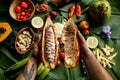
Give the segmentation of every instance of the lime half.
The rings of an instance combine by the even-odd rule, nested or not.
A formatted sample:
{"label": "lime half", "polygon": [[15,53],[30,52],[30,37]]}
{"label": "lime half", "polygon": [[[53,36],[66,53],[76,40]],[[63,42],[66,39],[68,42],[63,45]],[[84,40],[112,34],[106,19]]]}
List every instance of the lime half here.
{"label": "lime half", "polygon": [[96,48],[98,44],[98,39],[96,37],[92,36],[90,37],[88,37],[87,40],[87,44],[89,48]]}
{"label": "lime half", "polygon": [[42,27],[44,23],[42,18],[40,17],[36,17],[32,18],[32,19],[31,23],[34,28],[38,28],[37,29]]}

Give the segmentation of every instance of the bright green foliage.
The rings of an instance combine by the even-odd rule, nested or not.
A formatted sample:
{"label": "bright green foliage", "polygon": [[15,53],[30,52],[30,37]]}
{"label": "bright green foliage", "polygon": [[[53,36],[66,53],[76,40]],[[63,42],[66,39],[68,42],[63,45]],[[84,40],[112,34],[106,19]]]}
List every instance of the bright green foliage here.
{"label": "bright green foliage", "polygon": [[[120,6],[120,1],[118,0],[108,0],[111,6],[111,15],[107,22],[103,24],[99,24],[99,25],[94,22],[92,22],[92,18],[90,17],[88,12],[89,4],[94,1],[99,1],[97,0],[78,0],[78,5],[79,3],[82,9],[82,14],[80,18],[78,19],[75,15],[75,13],[74,12],[73,18],[77,25],[81,20],[87,20],[89,21],[90,29],[90,35],[95,36],[97,37],[99,42],[98,47],[100,48],[104,47],[105,44],[107,44],[112,47],[114,47],[115,51],[116,52],[118,53],[114,60],[116,64],[113,68],[110,69],[108,68],[105,69],[111,74],[114,79],[115,80],[120,80],[120,60],[120,23],[120,9],[119,4]],[[10,1],[12,0],[0,0],[0,22],[9,22],[13,30],[13,31],[10,35],[4,42],[0,43],[0,80],[8,80],[6,76],[4,75],[4,71],[8,69],[10,66],[27,57],[30,56],[31,53],[29,51],[28,54],[23,55],[19,55],[16,51],[14,47],[14,41],[18,31],[22,28],[26,26],[28,26],[32,27],[31,24],[30,20],[25,22],[18,22],[12,19],[9,14],[9,6],[11,2]],[[82,75],[82,72],[81,65],[82,64],[78,63],[77,67],[70,69],[66,69],[62,61],[60,66],[55,68],[56,69],[50,70],[50,71],[48,75],[45,80],[90,80],[88,76],[86,76]],[[63,21],[63,17],[67,19],[68,19],[68,10],[71,5],[75,5],[76,4],[76,2],[72,2],[60,8],[56,8],[51,5],[50,8],[51,9],[55,10],[55,11],[59,12],[58,16],[52,21],[54,22],[61,22]],[[102,26],[106,26],[107,25],[111,27],[111,32],[112,32],[111,36],[111,40],[107,41],[105,41],[100,37],[101,29],[102,31]],[[50,12],[43,13],[39,13],[35,12],[37,13],[33,16],[39,16],[43,18],[45,21],[45,15],[49,13]],[[38,34],[36,30],[33,28],[36,36]],[[33,1],[35,0],[31,0]],[[47,1],[49,0],[45,0]],[[85,37],[87,37],[86,35]]]}

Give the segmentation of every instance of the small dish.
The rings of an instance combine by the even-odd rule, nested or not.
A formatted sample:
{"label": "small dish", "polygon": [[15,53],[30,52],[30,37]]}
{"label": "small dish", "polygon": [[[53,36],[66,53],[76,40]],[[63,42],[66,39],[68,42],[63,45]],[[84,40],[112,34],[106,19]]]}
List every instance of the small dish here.
{"label": "small dish", "polygon": [[[35,11],[34,5],[32,1],[30,0],[13,0],[13,1],[9,8],[9,13],[12,18],[17,21],[24,21],[28,20],[34,15]],[[20,20],[16,19],[16,16],[15,7],[20,4],[21,1],[23,1],[27,3],[29,8],[31,9],[31,14],[30,12],[31,16],[24,20]]]}
{"label": "small dish", "polygon": [[15,47],[16,51],[20,54],[24,54],[28,52],[31,48],[33,44],[34,40],[34,34],[33,30],[29,27],[24,27],[26,28],[22,28],[17,34],[15,41]]}

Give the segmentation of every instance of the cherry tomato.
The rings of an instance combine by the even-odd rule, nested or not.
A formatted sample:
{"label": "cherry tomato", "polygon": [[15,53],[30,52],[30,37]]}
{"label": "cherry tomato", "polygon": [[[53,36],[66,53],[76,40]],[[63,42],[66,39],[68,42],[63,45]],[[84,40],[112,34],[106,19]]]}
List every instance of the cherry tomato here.
{"label": "cherry tomato", "polygon": [[28,12],[26,12],[27,19],[28,18],[32,15]]}
{"label": "cherry tomato", "polygon": [[61,63],[59,59],[58,59],[56,63],[56,66],[60,66]]}
{"label": "cherry tomato", "polygon": [[28,8],[28,4],[26,2],[22,1],[20,5],[22,7],[20,8],[26,9],[24,8]]}
{"label": "cherry tomato", "polygon": [[61,59],[64,59],[65,57],[64,53],[62,51],[59,55]]}
{"label": "cherry tomato", "polygon": [[23,10],[26,12],[28,12],[28,9]]}
{"label": "cherry tomato", "polygon": [[20,15],[17,15],[16,18],[18,21],[20,19]]}
{"label": "cherry tomato", "polygon": [[26,17],[24,15],[23,20],[26,20]]}
{"label": "cherry tomato", "polygon": [[30,9],[28,9],[28,12],[31,13],[33,11]]}
{"label": "cherry tomato", "polygon": [[24,17],[25,13],[26,12],[21,12],[21,16],[22,14]]}
{"label": "cherry tomato", "polygon": [[16,13],[20,13],[21,11],[21,7],[20,6],[16,6],[15,9],[15,10]]}
{"label": "cherry tomato", "polygon": [[25,17],[21,15],[19,20],[26,20],[26,17]]}
{"label": "cherry tomato", "polygon": [[42,31],[41,30],[40,28],[38,29],[37,30],[38,33]]}
{"label": "cherry tomato", "polygon": [[26,12],[24,11],[26,10],[21,7],[22,10],[20,11]]}
{"label": "cherry tomato", "polygon": [[37,29],[37,31],[38,33],[44,30],[42,29],[44,28],[41,28]]}
{"label": "cherry tomato", "polygon": [[16,16],[20,16],[20,13],[17,13]]}
{"label": "cherry tomato", "polygon": [[90,34],[89,30],[85,29],[87,30],[83,30],[83,35],[89,35]]}

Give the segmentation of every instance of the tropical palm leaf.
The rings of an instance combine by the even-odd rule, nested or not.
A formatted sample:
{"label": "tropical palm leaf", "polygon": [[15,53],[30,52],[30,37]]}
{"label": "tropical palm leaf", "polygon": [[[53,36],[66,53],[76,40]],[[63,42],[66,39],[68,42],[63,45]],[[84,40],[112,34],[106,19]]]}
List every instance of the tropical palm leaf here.
{"label": "tropical palm leaf", "polygon": [[[91,35],[96,36],[99,41],[99,43],[98,47],[100,48],[104,47],[105,44],[107,44],[114,48],[116,53],[118,53],[114,60],[116,64],[116,65],[112,66],[114,67],[110,69],[111,68],[106,67],[106,70],[111,74],[114,79],[115,80],[119,80],[120,78],[120,72],[119,67],[120,69],[120,62],[119,64],[120,58],[120,30],[119,32],[120,28],[120,5],[119,0],[107,0],[110,2],[112,10],[112,14],[110,18],[106,23],[99,25],[92,23],[90,23],[90,29]],[[4,41],[5,42],[0,43],[0,80],[8,80],[6,76],[4,75],[4,71],[9,67],[19,61],[27,57],[31,54],[31,52],[27,52],[29,53],[25,55],[21,55],[17,54],[17,53],[14,47],[14,41],[18,31],[22,28],[26,26],[31,26],[31,20],[24,22],[18,22],[12,19],[9,14],[9,10],[10,0],[0,0],[0,22],[9,22],[13,30],[9,37]],[[62,60],[61,65],[62,66],[57,67],[54,69],[52,69],[48,75],[45,80],[90,80],[88,75],[82,75],[82,67],[79,61],[77,67],[69,69],[66,69],[63,63],[64,63]],[[72,2],[60,8],[56,8],[51,5],[50,10],[52,9],[60,13],[58,15],[53,21],[54,23],[57,22],[62,22],[64,17],[65,18],[68,19],[68,10],[71,5],[80,4],[80,5],[82,9],[82,13],[81,18],[78,19],[75,15],[74,13],[73,18],[74,20],[78,25],[80,21],[85,20],[91,20],[91,18],[89,17],[87,9],[88,9],[89,4],[93,1],[99,1],[97,0],[78,0],[73,2]],[[111,35],[112,39],[108,41],[104,41],[100,36],[100,34],[102,30],[102,26],[105,26],[108,25],[112,28],[111,29],[112,34]],[[39,16],[43,18],[45,20],[46,13],[47,14],[49,14],[49,12],[44,13],[40,13],[36,12],[37,13],[33,16]],[[35,35],[37,35],[38,34],[34,28],[33,30],[35,31]],[[41,2],[44,1],[46,2],[50,0],[41,0]],[[31,0],[33,1],[35,0]]]}

